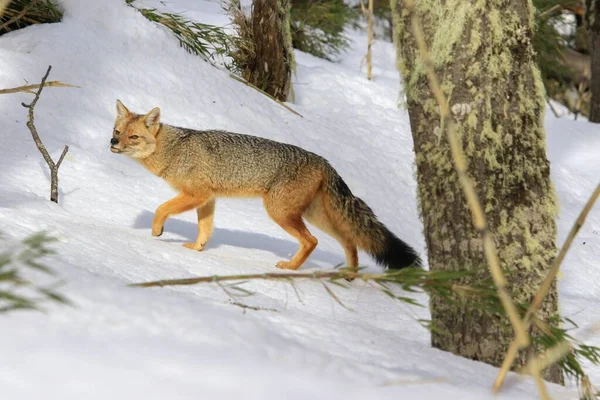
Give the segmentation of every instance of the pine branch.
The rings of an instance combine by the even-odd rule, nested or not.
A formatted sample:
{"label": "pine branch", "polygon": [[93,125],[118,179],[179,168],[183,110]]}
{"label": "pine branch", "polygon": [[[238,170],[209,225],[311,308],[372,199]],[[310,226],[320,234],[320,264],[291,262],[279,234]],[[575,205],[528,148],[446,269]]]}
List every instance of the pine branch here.
{"label": "pine branch", "polygon": [[27,6],[23,8],[23,10],[12,18],[5,22],[4,24],[0,25],[0,31],[7,28],[8,26],[17,21],[27,14],[28,11],[34,7],[39,0],[31,0],[31,1]]}
{"label": "pine branch", "polygon": [[[475,275],[478,271],[426,271],[416,268],[407,268],[400,270],[394,270],[383,273],[365,273],[347,269],[339,269],[332,271],[317,271],[309,273],[298,273],[290,272],[255,274],[243,274],[219,276],[206,276],[190,278],[163,280],[129,284],[133,287],[158,287],[214,283],[219,285],[223,282],[234,281],[239,284],[254,280],[284,281],[290,283],[298,296],[297,288],[293,285],[296,281],[303,280],[317,281],[347,288],[346,282],[356,280],[377,284],[376,289],[392,299],[412,305],[421,306],[414,298],[396,294],[392,292],[390,284],[411,293],[422,291],[440,296],[451,302],[459,302],[471,299],[477,299],[470,302],[473,306],[494,314],[502,313],[502,308],[491,282],[482,282],[476,287],[465,286],[460,284],[461,279]],[[341,306],[347,308],[335,294],[330,286],[325,285],[324,290]]]}

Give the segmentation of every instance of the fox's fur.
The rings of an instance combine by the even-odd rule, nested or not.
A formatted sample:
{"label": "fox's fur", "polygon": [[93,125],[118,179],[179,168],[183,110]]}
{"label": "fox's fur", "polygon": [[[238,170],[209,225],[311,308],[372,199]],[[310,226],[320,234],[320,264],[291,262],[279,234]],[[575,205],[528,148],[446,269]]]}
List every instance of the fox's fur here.
{"label": "fox's fur", "polygon": [[233,196],[262,197],[269,216],[300,243],[299,249],[290,261],[280,261],[276,266],[286,269],[299,269],[317,245],[317,239],[308,231],[303,219],[334,237],[345,249],[347,268],[358,269],[357,248],[365,250],[381,265],[394,269],[420,265],[420,259],[413,249],[394,235],[377,218],[365,202],[355,196],[327,160],[313,153],[294,146],[252,136],[213,130],[199,131],[171,126],[160,122],[160,110],[156,107],[144,116],[132,113],[117,99],[117,114],[110,151],[131,156],[154,174],[166,180],[180,194],[157,208],[152,226],[152,235],[157,236],[162,234],[164,222],[172,215],[197,208],[199,232],[196,242],[184,244],[188,248],[202,250],[212,234],[215,198]]}

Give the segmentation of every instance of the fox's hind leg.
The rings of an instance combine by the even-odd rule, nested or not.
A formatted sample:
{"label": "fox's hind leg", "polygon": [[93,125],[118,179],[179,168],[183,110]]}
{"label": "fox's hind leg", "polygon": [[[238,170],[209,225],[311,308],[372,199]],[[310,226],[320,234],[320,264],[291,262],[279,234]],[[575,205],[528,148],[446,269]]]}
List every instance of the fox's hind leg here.
{"label": "fox's hind leg", "polygon": [[200,207],[197,208],[198,222],[198,235],[195,243],[185,243],[184,246],[191,249],[200,251],[204,249],[204,247],[212,235],[213,231],[213,226],[215,206],[215,199],[213,198]]}
{"label": "fox's hind leg", "polygon": [[299,249],[290,261],[281,261],[277,263],[277,267],[284,269],[289,269],[296,270],[303,264],[318,244],[318,240],[309,232],[302,218],[304,212],[313,199],[320,186],[320,177],[308,174],[295,181],[271,189],[264,198],[264,205],[269,216],[289,234],[298,240],[299,244]]}
{"label": "fox's hind leg", "polygon": [[164,203],[157,208],[152,225],[152,236],[160,236],[163,232],[164,222],[172,215],[177,214],[199,207],[207,200],[208,196],[192,196],[181,192],[180,194]]}
{"label": "fox's hind leg", "polygon": [[335,226],[335,224],[329,216],[324,204],[322,192],[319,192],[305,212],[303,216],[308,222],[321,230],[338,241],[344,250],[346,258],[346,267],[351,270],[356,271],[358,270],[358,254],[356,244],[350,239],[351,235],[348,234]]}
{"label": "fox's hind leg", "polygon": [[277,223],[288,233],[299,241],[300,247],[290,261],[281,261],[277,263],[277,267],[283,269],[289,269],[296,270],[303,264],[318,244],[318,240],[308,231],[300,215],[289,215],[285,216],[273,215],[269,213],[273,220]]}

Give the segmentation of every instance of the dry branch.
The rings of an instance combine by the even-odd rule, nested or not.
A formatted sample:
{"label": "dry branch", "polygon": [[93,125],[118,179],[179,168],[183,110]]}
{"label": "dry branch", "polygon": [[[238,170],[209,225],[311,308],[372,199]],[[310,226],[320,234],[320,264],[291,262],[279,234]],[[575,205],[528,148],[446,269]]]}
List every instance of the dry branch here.
{"label": "dry branch", "polygon": [[427,76],[433,93],[440,108],[440,112],[446,126],[445,133],[450,146],[455,169],[458,175],[469,206],[472,212],[474,225],[482,237],[485,256],[500,299],[516,335],[519,346],[524,347],[530,344],[530,339],[520,318],[515,305],[508,292],[506,285],[506,280],[502,271],[492,235],[490,231],[482,208],[474,188],[474,184],[467,171],[467,166],[462,148],[456,134],[456,127],[451,118],[447,100],[442,90],[431,60],[419,18],[414,11],[414,0],[405,0],[404,4],[411,14],[412,27],[422,59],[427,71]]}
{"label": "dry branch", "polygon": [[51,189],[50,200],[58,204],[58,170],[68,150],[68,146],[65,146],[59,160],[55,163],[50,156],[46,148],[42,142],[37,132],[34,122],[34,108],[38,101],[48,76],[52,67],[49,66],[46,73],[42,79],[38,90],[32,103],[28,105],[22,102],[23,107],[28,108],[28,122],[26,124],[30,131],[33,139],[38,149],[49,167],[51,175]]}
{"label": "dry branch", "polygon": [[[570,231],[566,240],[534,298],[527,311],[524,318],[526,329],[529,329],[533,318],[541,305],[544,298],[547,294],[554,279],[557,274],[564,259],[575,237],[584,223],[593,206],[600,195],[600,183],[588,200]],[[515,359],[519,350],[519,346],[515,339],[510,345],[498,375],[493,386],[493,391],[499,391],[503,384],[507,374]]]}
{"label": "dry branch", "polygon": [[363,274],[347,270],[337,270],[335,271],[320,271],[309,273],[275,273],[253,274],[244,274],[220,276],[207,276],[194,278],[174,279],[132,284],[129,286],[138,287],[146,287],[182,285],[191,285],[201,283],[205,283],[229,281],[264,280],[279,280],[302,279],[336,279],[340,278],[347,279],[361,279],[366,281],[375,280],[384,274]]}

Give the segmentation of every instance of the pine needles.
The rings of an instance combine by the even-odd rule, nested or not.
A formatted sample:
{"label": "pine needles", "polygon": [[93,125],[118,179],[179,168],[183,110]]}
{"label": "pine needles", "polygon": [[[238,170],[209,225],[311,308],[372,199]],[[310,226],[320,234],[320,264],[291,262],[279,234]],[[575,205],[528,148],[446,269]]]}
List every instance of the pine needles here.
{"label": "pine needles", "polygon": [[572,1],[558,0],[534,0],[533,3],[537,11],[535,19],[536,23],[536,30],[534,34],[532,43],[536,53],[537,60],[542,76],[547,93],[550,97],[555,98],[563,93],[572,73],[566,65],[561,61],[564,55],[566,41],[559,31],[559,29],[564,28],[563,14],[559,11],[563,6],[573,3]]}
{"label": "pine needles", "polygon": [[318,57],[330,60],[349,47],[350,41],[344,33],[344,28],[347,24],[355,22],[360,14],[341,0],[296,0],[292,2],[291,15],[291,23],[293,47]]}
{"label": "pine needles", "polygon": [[236,57],[236,49],[244,46],[243,39],[227,34],[223,28],[189,20],[181,15],[167,12],[160,12],[155,9],[140,8],[133,6],[134,0],[125,0],[128,4],[137,10],[145,17],[151,21],[159,24],[171,31],[178,40],[181,47],[191,54],[198,55],[206,61],[216,65],[220,64],[232,72],[237,72],[240,68],[240,63]]}
{"label": "pine needles", "polygon": [[55,2],[51,0],[14,0],[5,7],[3,15],[0,18],[0,35],[35,24],[50,23],[60,22],[62,18],[62,13]]}
{"label": "pine needles", "polygon": [[38,233],[27,238],[16,246],[0,253],[0,313],[18,310],[42,310],[41,303],[52,302],[64,304],[70,304],[68,300],[55,290],[56,285],[42,286],[35,283],[27,277],[26,270],[37,271],[47,275],[54,275],[53,270],[40,262],[43,257],[54,254],[52,250],[46,246],[55,240],[44,233]]}

